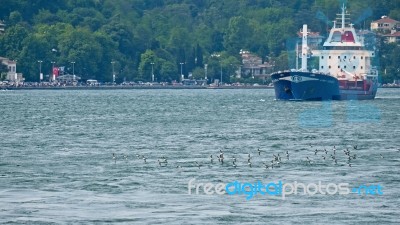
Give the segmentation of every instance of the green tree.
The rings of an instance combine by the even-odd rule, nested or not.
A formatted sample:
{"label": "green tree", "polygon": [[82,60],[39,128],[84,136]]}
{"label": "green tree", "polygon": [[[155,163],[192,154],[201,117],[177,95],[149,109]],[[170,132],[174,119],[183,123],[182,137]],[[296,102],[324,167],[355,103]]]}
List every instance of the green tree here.
{"label": "green tree", "polygon": [[81,71],[83,77],[97,79],[101,81],[111,81],[112,77],[112,66],[111,62],[113,61],[117,62],[118,68],[119,73],[123,73],[117,77],[117,81],[123,80],[124,78],[129,80],[133,79],[133,74],[137,72],[133,70],[132,71],[133,65],[130,64],[131,60],[129,58],[124,57],[124,55],[117,51],[118,47],[118,43],[112,40],[110,36],[105,33],[101,31],[96,31],[94,35],[95,42],[101,46],[101,53],[100,58],[98,64],[98,73],[93,75],[93,71],[89,70],[90,68],[83,67]]}
{"label": "green tree", "polygon": [[159,61],[154,52],[155,51],[149,50],[146,51],[146,52],[141,55],[141,58],[139,66],[139,75],[141,75],[137,78],[146,81],[151,81],[152,77],[151,78],[151,73],[152,63],[156,64],[156,61]]}
{"label": "green tree", "polygon": [[203,51],[200,45],[198,44],[197,43],[196,50],[196,67],[201,67],[202,69],[204,65],[203,62]]}
{"label": "green tree", "polygon": [[19,53],[22,51],[23,47],[23,42],[25,38],[29,36],[29,31],[23,26],[19,24],[16,25],[6,29],[6,31],[4,35],[0,35],[0,55],[12,59],[19,59]]}
{"label": "green tree", "polygon": [[178,72],[177,68],[175,64],[169,61],[164,61],[166,62],[163,62],[160,73],[161,77],[161,80],[159,81],[163,81],[170,82],[176,80],[174,81],[179,81],[180,77],[180,76],[178,73]]}
{"label": "green tree", "polygon": [[241,63],[236,57],[230,56],[226,56],[221,62],[223,70],[223,79],[225,82],[229,80],[230,80],[230,78],[235,76],[239,66]]}
{"label": "green tree", "polygon": [[281,71],[286,70],[289,68],[288,62],[289,57],[288,52],[284,51],[277,57],[272,59],[275,63],[274,69],[277,71]]}
{"label": "green tree", "polygon": [[18,69],[23,73],[24,77],[27,81],[39,81],[39,60],[43,61],[42,64],[42,72],[50,74],[51,69],[51,65],[49,60],[44,60],[50,58],[51,52],[51,46],[49,42],[48,42],[39,35],[31,34],[30,36],[24,39],[23,44],[23,48],[21,52],[19,57],[24,60],[20,60],[18,64],[19,64]]}
{"label": "green tree", "polygon": [[234,17],[230,19],[227,31],[224,37],[224,46],[227,51],[231,54],[238,54],[241,48],[246,48],[253,34],[253,30],[249,25],[248,20],[241,16],[238,17]]}
{"label": "green tree", "polygon": [[18,11],[13,11],[12,13],[11,11],[8,21],[9,25],[15,25],[21,22],[22,22],[22,16],[20,12]]}
{"label": "green tree", "polygon": [[7,66],[1,63],[1,60],[0,62],[0,80],[4,80],[6,77],[6,73],[7,75],[8,70]]}
{"label": "green tree", "polygon": [[400,78],[400,46],[399,46],[395,43],[390,43],[388,44],[384,44],[381,49],[382,60],[381,61],[381,70],[380,72],[382,80],[380,81],[383,83],[391,83],[395,80],[399,80]]}
{"label": "green tree", "polygon": [[205,77],[205,72],[204,68],[198,67],[197,67],[193,70],[192,74],[194,79],[198,80],[199,79],[204,79]]}
{"label": "green tree", "polygon": [[196,49],[194,48],[192,48],[191,54],[189,56],[186,63],[186,68],[188,72],[192,72],[195,69],[196,65],[197,58],[196,57]]}
{"label": "green tree", "polygon": [[[97,42],[95,35],[87,29],[82,28],[78,28],[69,33],[61,33],[58,45],[58,50],[61,55],[59,65],[64,65],[71,70],[71,62],[75,61],[75,72],[78,74],[83,74],[84,76],[83,70],[84,68],[92,73],[96,75],[96,78],[101,76],[100,74],[105,71],[100,71],[98,65],[99,63],[103,63],[102,60],[103,49],[101,45]],[[71,73],[72,71],[68,71]],[[103,62],[108,63],[110,62]]]}
{"label": "green tree", "polygon": [[33,19],[35,24],[55,24],[59,22],[62,22],[62,19],[57,15],[52,13],[48,10],[40,10],[38,14],[35,15]]}

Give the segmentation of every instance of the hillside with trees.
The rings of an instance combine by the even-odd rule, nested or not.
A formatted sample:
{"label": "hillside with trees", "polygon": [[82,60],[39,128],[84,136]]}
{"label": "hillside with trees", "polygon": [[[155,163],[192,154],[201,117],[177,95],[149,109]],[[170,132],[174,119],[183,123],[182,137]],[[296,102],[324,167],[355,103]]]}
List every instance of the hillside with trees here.
{"label": "hillside with trees", "polygon": [[[208,76],[218,78],[220,66],[224,72],[224,80],[229,80],[229,76],[241,62],[239,51],[244,49],[259,55],[264,61],[273,60],[277,70],[288,69],[287,57],[289,46],[286,41],[294,37],[305,22],[311,29],[325,35],[339,11],[340,0],[113,0],[39,0],[35,1],[21,0],[0,0],[0,18],[6,25],[5,33],[0,34],[0,56],[18,61],[18,72],[22,72],[27,81],[39,81],[39,67],[38,60],[43,60],[42,69],[46,75],[51,73],[53,62],[58,66],[65,66],[66,73],[72,73],[71,62],[75,62],[74,67],[75,73],[85,79],[95,79],[105,82],[111,82],[113,66],[117,76],[117,82],[128,81],[150,81],[152,66],[157,81],[167,81],[178,80],[181,68],[186,77],[190,71],[196,77],[204,77],[204,63],[208,63]],[[353,0],[347,2],[348,10],[357,29],[369,29],[370,22],[385,15],[400,21],[400,0]],[[384,82],[390,82],[400,78],[400,47],[396,44],[387,44],[378,42],[380,69]],[[220,57],[210,57],[216,52]]]}

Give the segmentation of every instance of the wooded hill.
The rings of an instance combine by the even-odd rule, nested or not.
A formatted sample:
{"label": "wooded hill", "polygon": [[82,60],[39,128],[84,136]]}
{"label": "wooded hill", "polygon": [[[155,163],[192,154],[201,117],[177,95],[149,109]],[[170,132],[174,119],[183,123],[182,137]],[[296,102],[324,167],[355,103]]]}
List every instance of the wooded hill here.
{"label": "wooded hill", "polygon": [[[39,81],[39,60],[43,60],[42,71],[46,74],[51,73],[52,61],[58,66],[65,66],[67,72],[72,73],[72,66],[70,62],[75,61],[75,73],[86,79],[95,79],[106,82],[112,79],[112,62],[113,60],[118,82],[125,80],[136,80],[149,81],[151,77],[151,63],[153,63],[155,76],[158,81],[178,80],[182,62],[183,75],[193,71],[193,77],[204,77],[204,63],[208,64],[208,76],[219,78],[221,62],[224,80],[228,80],[241,61],[239,53],[241,49],[251,51],[266,60],[275,60],[276,70],[288,69],[287,61],[288,47],[285,41],[295,37],[303,23],[307,23],[310,29],[326,35],[340,8],[340,0],[114,0],[0,0],[0,18],[6,25],[4,34],[0,34],[0,55],[18,61],[18,72],[22,72],[27,81]],[[346,3],[356,29],[369,29],[371,22],[385,15],[400,21],[400,0],[353,0]],[[400,49],[397,44],[379,44],[380,70],[385,72],[384,81],[392,82],[394,78],[399,77]],[[218,53],[220,57],[210,57],[214,53]]]}

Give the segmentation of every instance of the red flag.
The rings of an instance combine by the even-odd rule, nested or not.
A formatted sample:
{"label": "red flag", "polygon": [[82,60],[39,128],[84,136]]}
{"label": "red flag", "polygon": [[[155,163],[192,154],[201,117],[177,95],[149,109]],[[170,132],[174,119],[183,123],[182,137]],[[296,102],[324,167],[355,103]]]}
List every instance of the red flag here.
{"label": "red flag", "polygon": [[53,70],[53,74],[56,76],[60,75],[59,74],[59,68],[58,67],[54,67]]}

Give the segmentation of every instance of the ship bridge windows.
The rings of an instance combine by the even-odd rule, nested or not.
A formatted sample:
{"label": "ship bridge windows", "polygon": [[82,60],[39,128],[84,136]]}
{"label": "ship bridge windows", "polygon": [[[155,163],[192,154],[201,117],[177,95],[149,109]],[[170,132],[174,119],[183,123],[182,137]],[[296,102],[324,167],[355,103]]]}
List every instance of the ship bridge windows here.
{"label": "ship bridge windows", "polygon": [[334,42],[341,42],[342,37],[341,39],[341,37],[342,35],[340,31],[334,31],[332,35],[331,41]]}

